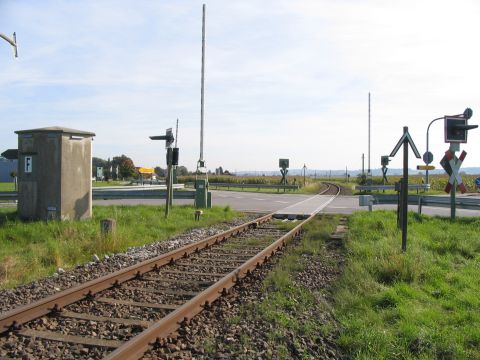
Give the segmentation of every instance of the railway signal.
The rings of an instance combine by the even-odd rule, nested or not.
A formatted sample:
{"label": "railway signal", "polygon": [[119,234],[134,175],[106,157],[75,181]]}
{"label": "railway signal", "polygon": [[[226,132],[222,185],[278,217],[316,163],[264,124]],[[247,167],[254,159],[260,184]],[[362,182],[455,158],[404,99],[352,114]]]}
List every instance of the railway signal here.
{"label": "railway signal", "polygon": [[387,166],[388,166],[390,160],[388,155],[384,156],[381,156],[382,174],[382,182],[384,186],[386,182],[387,184],[388,182],[388,180],[386,176],[388,170]]}
{"label": "railway signal", "polygon": [[467,192],[465,186],[459,173],[459,170],[463,161],[465,159],[467,152],[463,151],[458,159],[455,154],[451,150],[447,150],[445,154],[446,159],[447,159],[450,166],[449,181],[446,186],[444,190],[445,192],[450,193],[456,182],[461,192],[463,193]]}
{"label": "railway signal", "polygon": [[407,227],[408,223],[407,219],[408,209],[408,146],[409,144],[417,158],[422,158],[416,147],[408,131],[408,127],[403,127],[404,133],[389,156],[393,158],[403,144],[403,177],[401,182],[401,186],[400,217],[399,217],[402,230],[402,251],[405,252],[407,244]]}
{"label": "railway signal", "polygon": [[150,140],[165,140],[166,144],[167,154],[166,152],[167,172],[167,177],[166,181],[167,185],[166,208],[165,213],[165,217],[168,217],[170,209],[172,205],[173,201],[173,170],[174,160],[178,165],[178,148],[172,149],[172,145],[174,141],[174,138],[172,128],[167,128],[165,135],[154,136],[150,136]]}
{"label": "railway signal", "polygon": [[[286,185],[287,183],[286,174],[287,176],[289,164],[289,159],[279,159],[279,165],[280,171],[282,175],[281,183],[282,185]],[[285,192],[285,189],[284,190]]]}

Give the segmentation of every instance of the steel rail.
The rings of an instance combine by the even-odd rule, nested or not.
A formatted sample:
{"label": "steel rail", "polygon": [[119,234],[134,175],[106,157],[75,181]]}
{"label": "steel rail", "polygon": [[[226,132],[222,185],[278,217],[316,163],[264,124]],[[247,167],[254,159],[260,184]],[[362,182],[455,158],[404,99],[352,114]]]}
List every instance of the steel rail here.
{"label": "steel rail", "polygon": [[326,189],[319,193],[319,195],[322,195],[328,192],[332,186],[338,189],[335,195],[332,196],[338,196],[341,190],[341,188],[340,186],[333,183],[329,183],[325,182],[323,183],[326,184],[328,186],[327,189]]}
{"label": "steel rail", "polygon": [[77,286],[70,288],[29,304],[21,306],[10,311],[0,314],[0,334],[51,312],[59,310],[66,306],[93,295],[99,292],[112,287],[146,273],[154,270],[161,266],[174,262],[176,260],[220,242],[260,224],[268,221],[273,217],[273,213],[261,217],[221,233],[147,260],[104,276],[98,278]]}
{"label": "steel rail", "polygon": [[217,299],[224,294],[240,280],[245,277],[257,267],[266,261],[279,250],[289,241],[300,233],[304,225],[313,219],[316,215],[312,215],[290,231],[271,244],[256,255],[209,287],[153,325],[121,346],[104,358],[106,360],[128,360],[141,358],[145,352],[149,350],[155,343],[167,338],[179,328],[181,324],[188,321]]}

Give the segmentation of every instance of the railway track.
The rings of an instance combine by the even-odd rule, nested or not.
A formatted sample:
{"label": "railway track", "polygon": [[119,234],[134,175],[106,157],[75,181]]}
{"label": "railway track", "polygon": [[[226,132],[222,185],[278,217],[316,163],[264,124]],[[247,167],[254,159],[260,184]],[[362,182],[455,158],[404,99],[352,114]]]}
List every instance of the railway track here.
{"label": "railway track", "polygon": [[0,353],[12,358],[50,359],[55,358],[70,359],[138,359],[155,344],[173,336],[182,323],[189,320],[223,294],[279,250],[290,240],[299,235],[303,226],[311,217],[289,230],[283,222],[272,219],[270,214],[219,234],[58,293],[0,315]]}
{"label": "railway track", "polygon": [[340,186],[333,183],[329,183],[325,182],[322,184],[325,184],[327,188],[326,189],[319,193],[319,195],[331,195],[335,196],[339,195],[341,191],[341,187]]}

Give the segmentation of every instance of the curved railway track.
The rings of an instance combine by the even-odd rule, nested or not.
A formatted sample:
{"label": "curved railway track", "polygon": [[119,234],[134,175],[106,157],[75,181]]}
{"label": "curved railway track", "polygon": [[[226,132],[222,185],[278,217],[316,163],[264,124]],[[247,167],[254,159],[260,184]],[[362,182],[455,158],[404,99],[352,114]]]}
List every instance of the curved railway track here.
{"label": "curved railway track", "polygon": [[326,189],[319,193],[319,195],[330,195],[337,196],[339,195],[341,191],[341,187],[340,186],[333,183],[323,182],[327,187]]}
{"label": "curved railway track", "polygon": [[182,323],[190,319],[214,301],[279,250],[290,240],[299,235],[303,225],[313,217],[308,218],[289,231],[283,222],[273,220],[270,214],[225,232],[74,287],[0,315],[0,348],[7,357],[43,358],[137,359],[156,343],[171,337]]}

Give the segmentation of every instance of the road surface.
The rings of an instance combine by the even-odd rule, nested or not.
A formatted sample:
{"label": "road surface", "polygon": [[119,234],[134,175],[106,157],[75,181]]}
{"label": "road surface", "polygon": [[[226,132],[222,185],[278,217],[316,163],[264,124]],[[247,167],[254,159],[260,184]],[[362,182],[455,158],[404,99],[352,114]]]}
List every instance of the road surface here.
{"label": "road surface", "polygon": [[[321,213],[331,213],[350,214],[356,210],[368,211],[368,207],[360,207],[358,197],[356,196],[339,196],[332,200],[332,197],[327,195],[311,195],[276,193],[259,193],[226,191],[212,190],[212,204],[219,206],[230,206],[233,210],[264,213],[293,211],[299,214],[307,214],[312,211],[317,210]],[[132,205],[138,204],[153,205],[161,205],[165,204],[165,200],[157,199],[124,199],[120,200],[95,200],[94,205],[111,205],[115,204]],[[434,215],[450,217],[450,209],[446,208],[422,206],[422,213],[429,215]],[[480,211],[457,209],[457,216],[480,216]],[[384,209],[396,210],[396,205],[375,205],[373,210]],[[173,204],[192,204],[192,200],[175,200]],[[409,210],[417,212],[418,206],[410,205]]]}

